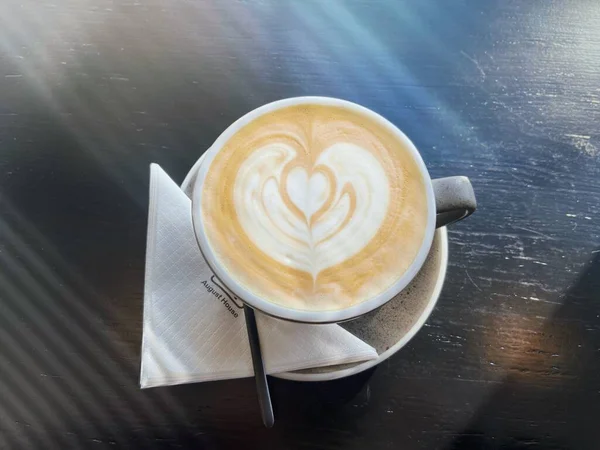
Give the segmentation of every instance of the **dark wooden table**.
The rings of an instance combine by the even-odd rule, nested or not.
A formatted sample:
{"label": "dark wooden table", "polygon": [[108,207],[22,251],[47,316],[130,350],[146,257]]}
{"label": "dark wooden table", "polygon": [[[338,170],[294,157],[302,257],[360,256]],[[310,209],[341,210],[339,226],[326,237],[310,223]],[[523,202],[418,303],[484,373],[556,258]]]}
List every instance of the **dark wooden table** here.
{"label": "dark wooden table", "polygon": [[[593,0],[216,1],[166,0],[3,0],[0,11],[0,449],[132,448],[469,449],[597,449],[600,445],[600,2]],[[476,189],[481,210],[450,232],[450,267],[441,300],[423,331],[403,350],[372,372],[337,382],[306,384],[271,379],[277,422],[272,431],[261,426],[253,380],[249,379],[140,391],[138,387],[149,163],[158,162],[177,182],[219,134],[242,113],[279,98],[310,94],[342,97],[374,109],[402,128],[420,149],[433,176],[468,174]]]}

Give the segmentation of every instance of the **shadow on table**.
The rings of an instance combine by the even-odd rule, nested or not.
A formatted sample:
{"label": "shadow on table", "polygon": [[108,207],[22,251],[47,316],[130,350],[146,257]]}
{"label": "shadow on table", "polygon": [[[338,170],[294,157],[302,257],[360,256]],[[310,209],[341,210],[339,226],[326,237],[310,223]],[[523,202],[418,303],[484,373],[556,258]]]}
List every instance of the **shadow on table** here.
{"label": "shadow on table", "polygon": [[598,354],[600,346],[600,254],[595,252],[595,256],[575,285],[561,297],[562,304],[539,332],[539,342],[528,341],[520,353],[520,359],[514,361],[501,385],[479,409],[467,427],[447,446],[445,450],[530,449],[597,449],[600,441],[600,428],[597,423],[600,418],[600,359]]}
{"label": "shadow on table", "polygon": [[276,414],[280,414],[288,420],[300,419],[307,420],[315,419],[315,423],[322,424],[323,417],[331,416],[343,411],[346,413],[348,404],[352,402],[357,408],[369,402],[371,393],[369,381],[376,370],[376,366],[363,372],[350,377],[332,381],[322,382],[294,382],[272,378],[270,382],[275,401]]}

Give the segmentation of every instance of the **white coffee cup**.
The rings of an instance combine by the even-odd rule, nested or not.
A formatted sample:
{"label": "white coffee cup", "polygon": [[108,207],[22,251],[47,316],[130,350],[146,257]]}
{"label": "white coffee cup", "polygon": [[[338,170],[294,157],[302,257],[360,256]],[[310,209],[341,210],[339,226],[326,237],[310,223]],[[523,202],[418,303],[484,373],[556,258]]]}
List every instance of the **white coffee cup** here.
{"label": "white coffee cup", "polygon": [[[345,321],[364,314],[381,306],[394,297],[406,287],[418,272],[426,259],[433,240],[435,228],[463,219],[476,210],[476,201],[470,181],[465,177],[451,177],[432,181],[425,165],[416,147],[404,133],[380,115],[362,106],[343,100],[324,97],[296,97],[282,100],[267,104],[248,113],[229,126],[205,153],[193,185],[192,198],[192,215],[195,233],[200,248],[208,264],[219,279],[236,295],[249,306],[272,316],[288,320],[311,323],[327,323]],[[230,275],[220,263],[213,252],[201,222],[201,199],[204,182],[211,164],[223,146],[239,130],[262,115],[278,109],[302,104],[312,104],[342,107],[368,117],[393,134],[411,154],[424,179],[427,205],[427,221],[424,236],[417,254],[412,263],[400,278],[391,286],[382,293],[357,304],[341,309],[321,311],[295,309],[271,302],[248,291]]]}

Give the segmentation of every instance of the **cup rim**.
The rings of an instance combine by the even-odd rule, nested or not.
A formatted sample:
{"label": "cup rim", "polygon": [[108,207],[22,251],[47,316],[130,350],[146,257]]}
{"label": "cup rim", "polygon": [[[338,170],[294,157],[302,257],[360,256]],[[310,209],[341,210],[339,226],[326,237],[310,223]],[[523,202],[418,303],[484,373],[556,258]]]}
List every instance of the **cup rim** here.
{"label": "cup rim", "polygon": [[[435,229],[435,202],[431,178],[420,154],[412,142],[399,128],[377,113],[367,108],[352,102],[331,97],[305,96],[284,99],[266,104],[247,113],[228,127],[205,153],[193,185],[192,196],[192,220],[196,238],[201,252],[209,266],[218,278],[235,294],[250,306],[274,317],[298,322],[313,323],[329,323],[347,320],[363,315],[383,305],[393,298],[409,284],[424,264],[433,240]],[[367,116],[392,132],[405,146],[412,155],[423,179],[428,207],[428,218],[423,240],[415,258],[403,275],[383,292],[366,300],[343,309],[319,311],[295,309],[271,302],[260,297],[247,290],[239,283],[219,264],[205,233],[201,211],[202,188],[211,163],[223,146],[238,130],[262,115],[280,109],[301,104],[313,104],[343,107]]]}

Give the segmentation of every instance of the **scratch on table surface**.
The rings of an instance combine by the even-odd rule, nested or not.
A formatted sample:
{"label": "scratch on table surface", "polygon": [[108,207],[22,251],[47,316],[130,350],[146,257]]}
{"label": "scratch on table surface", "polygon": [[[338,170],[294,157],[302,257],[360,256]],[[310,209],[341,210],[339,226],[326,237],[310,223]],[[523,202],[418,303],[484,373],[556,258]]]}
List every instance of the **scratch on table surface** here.
{"label": "scratch on table surface", "polygon": [[525,247],[523,241],[519,237],[515,237],[514,242],[509,244],[505,245],[505,248],[512,257],[515,258],[527,259],[528,257],[525,256]]}
{"label": "scratch on table surface", "polygon": [[486,74],[485,72],[477,60],[472,57],[465,52],[461,50],[460,53],[469,60],[474,63],[474,64],[480,73],[482,77],[482,79],[485,79],[486,78]]}
{"label": "scratch on table surface", "polygon": [[536,92],[535,95],[536,97],[540,97],[555,98],[559,96],[555,94],[552,94],[544,92]]}
{"label": "scratch on table surface", "polygon": [[529,299],[530,300],[543,303],[558,305],[562,305],[562,303],[560,302],[555,302],[547,300],[545,300],[532,296],[530,296]]}
{"label": "scratch on table surface", "polygon": [[578,150],[583,152],[589,156],[597,156],[600,152],[597,147],[590,142],[591,136],[586,135],[574,134],[566,134],[563,136],[570,138],[571,144]]}
{"label": "scratch on table surface", "polygon": [[436,379],[437,380],[445,380],[453,382],[454,381],[471,383],[486,384],[500,384],[504,383],[501,380],[483,379],[463,378],[459,376],[458,377],[436,376],[435,378],[431,376],[397,376],[396,379],[400,380],[404,380],[425,381]]}
{"label": "scratch on table surface", "polygon": [[[507,172],[507,174],[517,181],[522,182],[523,180],[522,178],[517,176],[514,174],[510,172]],[[514,168],[513,170],[515,170]]]}
{"label": "scratch on table surface", "polygon": [[[473,231],[465,232],[457,230],[447,230],[453,236],[466,236],[467,239],[472,239],[473,236],[491,237],[502,238],[511,238],[519,241],[525,236],[519,235],[521,234],[498,232],[487,232]],[[533,236],[527,236],[526,239],[536,240],[540,240],[544,237]]]}
{"label": "scratch on table surface", "polygon": [[465,270],[467,276],[473,285],[481,292],[482,290],[474,281],[471,277],[468,271],[469,270]]}
{"label": "scratch on table surface", "polygon": [[486,51],[484,51],[484,55],[485,54],[489,57],[491,61],[495,63],[495,60],[493,56]]}
{"label": "scratch on table surface", "polygon": [[560,290],[553,288],[549,285],[545,284],[540,281],[527,281],[524,279],[519,280],[504,280],[504,283],[509,284],[514,284],[521,287],[533,288],[537,290],[541,290],[548,294],[560,294]]}
{"label": "scratch on table surface", "polygon": [[24,75],[20,74],[9,74],[4,76],[6,77],[4,78],[20,78]]}
{"label": "scratch on table surface", "polygon": [[553,239],[552,237],[546,234],[542,233],[538,231],[523,227],[513,227],[521,230],[530,232],[540,236],[544,237],[548,239]]}

